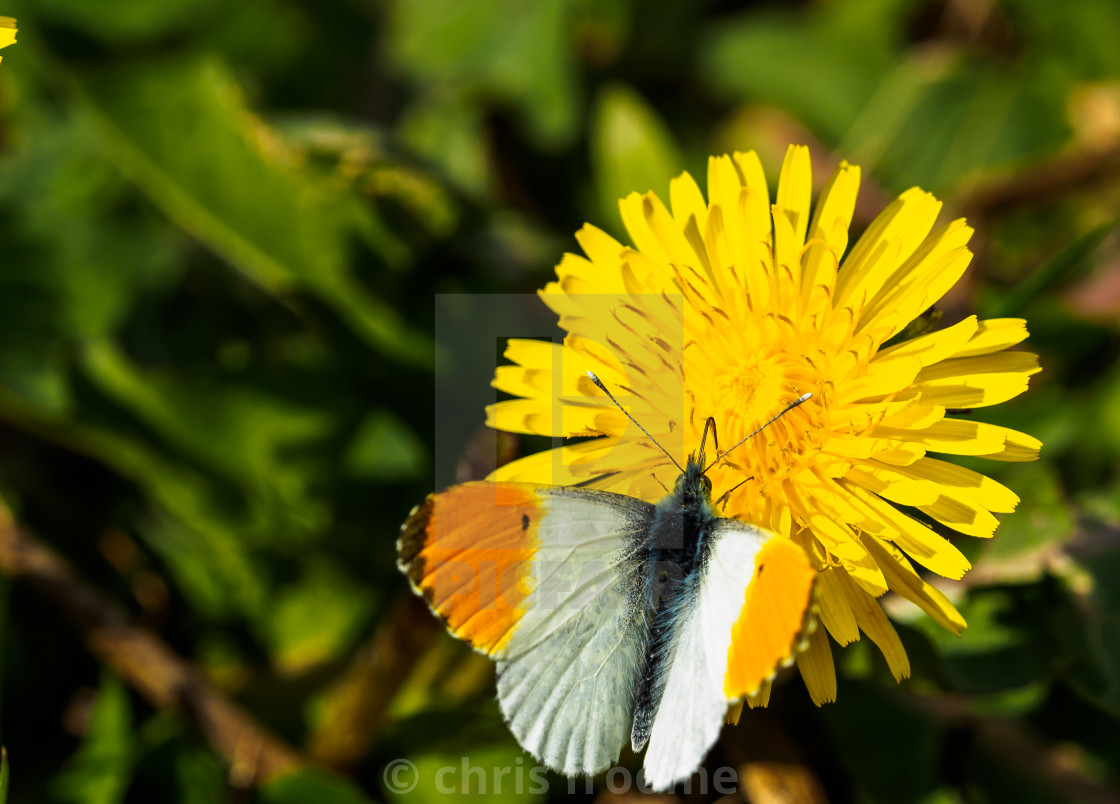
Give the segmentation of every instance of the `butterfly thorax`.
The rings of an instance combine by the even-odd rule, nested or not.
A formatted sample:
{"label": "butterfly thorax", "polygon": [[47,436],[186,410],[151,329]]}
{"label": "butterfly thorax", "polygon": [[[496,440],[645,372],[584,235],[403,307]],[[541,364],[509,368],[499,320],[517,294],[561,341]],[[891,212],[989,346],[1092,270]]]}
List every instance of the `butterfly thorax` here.
{"label": "butterfly thorax", "polygon": [[685,470],[679,477],[673,491],[658,503],[655,510],[649,545],[652,559],[656,562],[667,562],[677,566],[682,577],[689,574],[695,567],[701,555],[705,535],[717,517],[711,502],[711,483],[704,473],[702,464],[693,455],[687,463]]}

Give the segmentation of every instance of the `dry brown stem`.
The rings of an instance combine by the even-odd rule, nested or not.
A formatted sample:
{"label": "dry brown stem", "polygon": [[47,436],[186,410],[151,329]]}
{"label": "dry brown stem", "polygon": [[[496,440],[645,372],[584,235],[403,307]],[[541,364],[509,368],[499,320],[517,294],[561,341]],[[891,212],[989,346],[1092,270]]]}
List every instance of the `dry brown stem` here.
{"label": "dry brown stem", "polygon": [[5,512],[0,512],[0,571],[32,588],[61,609],[74,624],[92,653],[133,687],[156,708],[176,710],[192,720],[221,756],[229,762],[232,783],[240,788],[262,783],[309,762],[215,689],[201,674],[150,630],[136,626],[126,612],[82,580],[59,554],[24,531]]}

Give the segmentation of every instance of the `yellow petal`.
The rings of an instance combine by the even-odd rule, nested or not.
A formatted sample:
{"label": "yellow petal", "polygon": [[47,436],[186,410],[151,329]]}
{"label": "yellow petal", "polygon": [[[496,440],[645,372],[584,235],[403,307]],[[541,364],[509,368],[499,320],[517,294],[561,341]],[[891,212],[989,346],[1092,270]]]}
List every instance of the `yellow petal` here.
{"label": "yellow petal", "polygon": [[896,631],[882,610],[877,600],[858,587],[854,582],[843,576],[839,576],[848,597],[852,604],[853,613],[860,628],[876,645],[882,653],[895,680],[900,681],[910,675],[910,667],[908,658]]}
{"label": "yellow petal", "polygon": [[872,362],[900,356],[910,356],[919,358],[924,366],[929,366],[957,354],[979,330],[979,325],[975,316],[970,316],[954,325],[895,345],[879,351]]}
{"label": "yellow petal", "polygon": [[[837,264],[845,252],[848,241],[848,233],[857,198],[860,180],[860,168],[843,161],[832,174],[823,189],[807,233],[807,241],[810,245],[804,257],[802,271],[802,291],[804,300],[808,302],[810,291],[823,276],[822,267],[830,263]],[[826,280],[830,286],[834,280],[829,276]]]}
{"label": "yellow petal", "polygon": [[632,191],[627,197],[619,201],[619,206],[624,225],[635,249],[640,253],[664,261],[667,257],[647,223],[644,209],[647,197]]}
{"label": "yellow petal", "polygon": [[994,405],[1017,396],[1027,389],[1030,376],[1040,371],[1037,355],[1025,352],[997,352],[988,354],[946,360],[926,368],[917,376],[916,385],[923,401],[952,408],[963,409]]}
{"label": "yellow petal", "polygon": [[488,475],[487,480],[543,483],[554,485],[567,485],[584,482],[590,477],[601,472],[598,467],[592,472],[588,464],[613,450],[620,441],[616,437],[588,441],[532,454],[503,465]]}
{"label": "yellow petal", "polygon": [[902,467],[893,466],[889,468],[895,472],[933,485],[941,493],[959,497],[967,496],[993,512],[1009,513],[1015,510],[1020,498],[1009,489],[996,481],[972,470],[950,463],[929,457],[924,457],[908,466]]}
{"label": "yellow petal", "polygon": [[873,221],[842,264],[838,277],[836,298],[839,304],[864,292],[870,300],[874,298],[900,266],[908,260],[930,232],[941,207],[941,203],[929,193],[915,187],[906,191],[896,199]]}
{"label": "yellow petal", "polygon": [[829,439],[822,446],[822,452],[838,457],[865,459],[875,458],[891,464],[908,465],[919,459],[925,455],[925,447],[921,444],[898,438],[881,438],[842,437]]}
{"label": "yellow petal", "polygon": [[706,264],[706,255],[698,255],[686,238],[681,227],[658,197],[652,193],[647,193],[642,200],[642,213],[649,229],[660,246],[660,254],[648,254],[655,258],[662,256],[669,262],[693,264],[702,259]]}
{"label": "yellow petal", "polygon": [[909,429],[921,429],[931,426],[945,417],[946,411],[945,406],[934,404],[925,404],[924,398],[913,402],[904,403],[898,410],[890,413],[883,418],[880,424],[887,427]]}
{"label": "yellow petal", "polygon": [[980,321],[976,332],[964,348],[955,353],[953,357],[965,357],[990,353],[1002,350],[1019,343],[1027,337],[1028,333],[1025,319],[991,319]]}
{"label": "yellow petal", "polygon": [[0,16],[0,48],[6,47],[16,43],[17,23],[16,19],[9,17]]}
{"label": "yellow petal", "polygon": [[836,674],[828,638],[823,629],[818,627],[808,636],[808,646],[806,650],[797,654],[796,660],[798,668],[813,702],[818,706],[835,701],[837,691]]}
{"label": "yellow petal", "polygon": [[765,708],[769,702],[773,682],[768,680],[764,682],[756,693],[747,697],[746,700],[748,707],[752,709],[757,708]]}
{"label": "yellow petal", "polygon": [[992,537],[999,524],[998,520],[985,508],[969,498],[941,495],[934,503],[915,506],[922,512],[944,525],[967,535],[983,538]]}
{"label": "yellow petal", "polygon": [[995,452],[981,455],[981,457],[1008,462],[1030,462],[1038,459],[1042,442],[1032,436],[1006,428],[993,425],[985,425],[1005,438],[1002,450]]}
{"label": "yellow petal", "polygon": [[605,272],[591,261],[578,255],[569,253],[564,255],[555,270],[562,287],[572,288],[571,280],[581,281],[585,286],[584,292],[616,292],[620,292],[622,288],[617,274],[613,272]]}
{"label": "yellow petal", "polygon": [[676,220],[679,227],[683,231],[687,225],[690,218],[695,220],[698,231],[702,232],[706,229],[707,207],[703,195],[693,177],[687,171],[682,173],[670,182],[670,200],[673,216]]}
{"label": "yellow petal", "polygon": [[954,379],[976,375],[1011,373],[1033,374],[1040,371],[1037,355],[1022,351],[1006,352],[943,360],[922,370],[917,379],[918,383],[928,383],[948,379]]}
{"label": "yellow petal", "polygon": [[895,508],[890,503],[859,487],[841,480],[840,484],[881,524],[873,533],[882,538],[893,542],[922,565],[943,576],[959,580],[972,566],[956,547],[930,529]]}
{"label": "yellow petal", "polygon": [[870,491],[897,504],[909,506],[931,505],[938,500],[939,494],[936,486],[907,478],[893,471],[878,468],[872,465],[853,466],[845,476],[849,480]]}
{"label": "yellow petal", "polygon": [[[493,387],[516,396],[552,398],[558,394],[564,397],[582,396],[601,397],[601,393],[585,375],[588,370],[594,371],[608,387],[628,387],[627,375],[616,368],[568,346],[552,342],[524,339],[509,339],[504,356],[517,365],[499,366],[491,383]],[[561,382],[558,390],[554,383],[558,378]]]}
{"label": "yellow petal", "polygon": [[1004,445],[1004,428],[984,423],[960,419],[946,418],[928,427],[918,430],[884,427],[876,427],[872,435],[882,438],[903,440],[918,444],[931,451],[951,454],[980,456],[998,452]]}
{"label": "yellow petal", "polygon": [[787,233],[775,227],[775,253],[780,264],[796,258],[804,244],[808,225],[812,190],[811,167],[808,147],[791,145],[788,149],[781,170],[774,212],[775,219],[782,214],[791,226]]}
{"label": "yellow petal", "polygon": [[921,392],[922,400],[955,410],[964,410],[995,405],[1013,398],[1025,392],[1029,385],[1029,375],[1021,374],[997,374],[995,375],[976,375],[957,382],[943,381],[917,386]]}
{"label": "yellow petal", "polygon": [[793,320],[789,317],[799,318],[802,314],[800,307],[800,295],[797,291],[800,281],[800,252],[791,248],[795,237],[791,223],[786,213],[775,207],[773,213],[775,240],[774,269],[770,275],[771,283],[769,305],[781,311],[787,320]]}
{"label": "yellow petal", "polygon": [[725,215],[737,209],[740,192],[743,186],[742,178],[731,157],[726,155],[710,157],[708,162],[707,187],[709,206],[719,205],[724,211]]}
{"label": "yellow petal", "polygon": [[[733,163],[739,175],[742,186],[749,189],[759,197],[762,210],[768,210],[770,206],[768,184],[762,164],[756,152],[749,151],[747,152],[733,152],[732,157]],[[766,222],[762,220],[763,228],[766,228]]]}
{"label": "yellow petal", "polygon": [[889,587],[880,569],[872,558],[864,549],[861,556],[855,560],[841,559],[841,566],[848,576],[869,594],[875,597],[880,597],[888,591]]}
{"label": "yellow petal", "polygon": [[818,575],[817,592],[820,605],[820,618],[828,632],[839,645],[844,646],[859,639],[858,627],[851,606],[844,593],[845,588],[835,576],[843,571],[830,566]]}
{"label": "yellow petal", "polygon": [[573,436],[622,435],[630,423],[625,415],[611,404],[586,406],[554,405],[551,400],[534,399],[504,400],[486,407],[486,425],[493,428],[514,432],[558,437]]}
{"label": "yellow petal", "polygon": [[624,246],[602,230],[590,224],[586,224],[574,235],[584,252],[591,261],[597,264],[602,272],[606,274],[615,274],[621,264]]}
{"label": "yellow petal", "polygon": [[941,298],[961,277],[971,261],[972,253],[967,247],[961,246],[942,255],[932,256],[915,265],[912,270],[900,269],[897,276],[892,278],[879,295],[867,302],[860,320],[861,331],[882,315],[890,314],[892,323],[890,328],[877,333],[881,337],[890,337]]}
{"label": "yellow petal", "polygon": [[911,384],[922,369],[922,361],[917,357],[903,355],[873,362],[868,365],[865,375],[842,385],[838,390],[837,404],[842,405],[854,404],[862,401],[876,399],[900,390]]}
{"label": "yellow petal", "polygon": [[863,540],[869,551],[882,569],[892,591],[917,605],[942,627],[958,636],[967,627],[964,619],[944,594],[926,582],[915,572],[907,558],[894,545],[864,533]]}

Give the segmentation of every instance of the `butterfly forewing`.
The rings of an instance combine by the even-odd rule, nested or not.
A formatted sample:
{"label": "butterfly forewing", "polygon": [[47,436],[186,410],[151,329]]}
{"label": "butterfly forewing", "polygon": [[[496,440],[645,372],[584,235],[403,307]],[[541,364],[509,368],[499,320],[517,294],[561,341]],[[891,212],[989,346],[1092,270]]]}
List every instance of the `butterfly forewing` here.
{"label": "butterfly forewing", "polygon": [[520,744],[544,764],[570,775],[595,773],[608,767],[617,759],[630,729],[635,685],[644,648],[646,621],[641,605],[641,550],[653,506],[633,498],[601,491],[514,483],[468,483],[430,497],[405,524],[399,549],[401,567],[453,633],[498,660],[498,699],[504,715]]}

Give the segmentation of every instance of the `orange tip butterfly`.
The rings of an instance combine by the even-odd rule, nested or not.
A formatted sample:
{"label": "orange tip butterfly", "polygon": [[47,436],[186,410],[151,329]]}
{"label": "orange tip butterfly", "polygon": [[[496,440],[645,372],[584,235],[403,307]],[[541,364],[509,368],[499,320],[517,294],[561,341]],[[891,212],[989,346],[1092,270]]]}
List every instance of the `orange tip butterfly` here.
{"label": "orange tip butterfly", "polygon": [[[810,618],[815,572],[803,550],[792,541],[715,512],[704,454],[709,418],[698,454],[691,454],[672,491],[655,505],[629,496],[594,489],[509,482],[468,482],[430,496],[410,513],[398,542],[398,566],[452,633],[497,661],[497,695],[502,712],[519,744],[543,764],[566,775],[593,775],[615,764],[628,738],[635,752],[645,748],[645,782],[659,792],[693,775],[716,740],[729,705],[753,694],[794,656]],[[812,396],[807,393],[738,444]],[[598,387],[619,404],[594,374],[587,372]]]}

